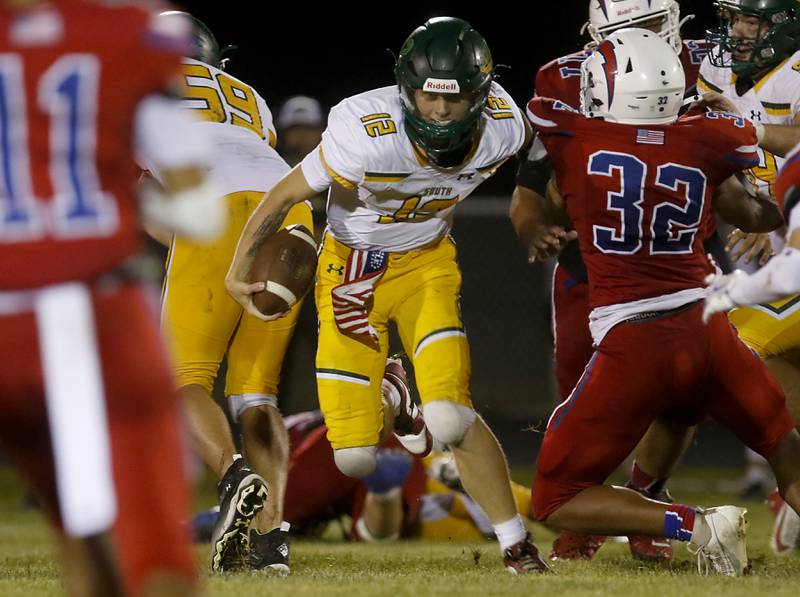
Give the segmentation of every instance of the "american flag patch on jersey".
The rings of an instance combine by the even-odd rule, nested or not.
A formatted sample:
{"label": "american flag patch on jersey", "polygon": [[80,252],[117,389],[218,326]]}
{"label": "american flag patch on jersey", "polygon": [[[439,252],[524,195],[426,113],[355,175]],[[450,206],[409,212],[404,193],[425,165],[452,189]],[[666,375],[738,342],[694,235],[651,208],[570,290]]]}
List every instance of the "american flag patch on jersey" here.
{"label": "american flag patch on jersey", "polygon": [[665,132],[659,130],[641,129],[637,129],[636,139],[636,143],[639,144],[664,145],[665,141]]}
{"label": "american flag patch on jersey", "polygon": [[378,334],[368,320],[373,300],[374,286],[384,273],[388,262],[388,253],[376,250],[371,251],[353,250],[347,260],[343,282],[332,289],[332,303],[336,325],[341,333],[378,351],[380,347]]}

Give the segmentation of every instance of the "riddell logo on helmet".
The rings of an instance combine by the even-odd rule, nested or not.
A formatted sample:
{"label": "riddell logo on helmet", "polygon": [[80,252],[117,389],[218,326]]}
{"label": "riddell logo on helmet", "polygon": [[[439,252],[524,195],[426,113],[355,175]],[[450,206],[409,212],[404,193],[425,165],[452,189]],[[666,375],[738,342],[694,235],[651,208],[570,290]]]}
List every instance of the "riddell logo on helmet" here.
{"label": "riddell logo on helmet", "polygon": [[427,78],[421,90],[426,92],[441,93],[460,93],[460,87],[457,80],[453,79],[445,79]]}
{"label": "riddell logo on helmet", "polygon": [[624,16],[640,10],[640,7],[636,6],[634,6],[617,12],[617,16]]}

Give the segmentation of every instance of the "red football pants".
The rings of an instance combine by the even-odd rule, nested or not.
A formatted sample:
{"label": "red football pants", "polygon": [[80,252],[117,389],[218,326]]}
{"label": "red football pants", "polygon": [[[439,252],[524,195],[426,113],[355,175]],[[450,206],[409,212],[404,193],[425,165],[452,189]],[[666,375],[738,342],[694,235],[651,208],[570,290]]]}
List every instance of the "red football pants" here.
{"label": "red football pants", "polygon": [[[178,400],[160,338],[155,315],[142,291],[133,284],[92,292],[97,345],[102,372],[117,514],[113,530],[124,580],[129,591],[136,592],[153,572],[166,572],[194,579],[194,562],[188,533],[181,522],[188,518],[188,486],[184,471],[185,450],[179,434],[181,423]],[[30,309],[0,315],[0,439],[4,449],[13,457],[53,524],[61,530],[53,456],[44,395],[44,375],[35,315]]]}
{"label": "red football pants", "polygon": [[533,485],[533,511],[536,519],[543,520],[583,489],[601,484],[634,448],[655,417],[666,417],[687,425],[695,424],[709,416],[731,429],[746,445],[762,455],[768,455],[795,426],[785,407],[783,391],[758,356],[740,341],[725,315],[716,315],[706,327],[701,321],[702,303],[672,315],[642,322],[617,324],[603,339],[569,398],[557,407],[551,416],[537,462],[537,472]]}
{"label": "red football pants", "polygon": [[555,337],[554,356],[555,375],[561,400],[566,399],[578,381],[593,353],[593,343],[588,325],[588,320],[591,309],[589,305],[589,285],[585,282],[576,281],[560,265],[555,266],[552,289],[554,339]]}

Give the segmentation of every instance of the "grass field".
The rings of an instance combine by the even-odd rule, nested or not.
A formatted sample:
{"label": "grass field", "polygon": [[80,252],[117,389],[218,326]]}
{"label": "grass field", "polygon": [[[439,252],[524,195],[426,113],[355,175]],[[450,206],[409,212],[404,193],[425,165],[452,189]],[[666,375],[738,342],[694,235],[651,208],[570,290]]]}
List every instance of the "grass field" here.
{"label": "grass field", "polygon": [[[797,595],[800,590],[800,557],[778,558],[767,547],[773,517],[764,504],[750,503],[748,540],[753,574],[739,579],[697,576],[694,561],[682,545],[676,544],[676,558],[670,567],[652,567],[633,562],[624,543],[606,543],[592,562],[557,563],[555,576],[514,578],[501,569],[497,544],[435,544],[410,541],[391,544],[347,544],[334,541],[293,542],[291,577],[284,578],[252,573],[215,577],[203,572],[203,587],[206,594],[215,596],[288,595],[340,595],[350,597],[381,595],[501,595],[526,594],[553,595],[651,595],[655,597],[713,595],[753,597],[757,595]],[[22,491],[10,472],[0,468],[0,596],[32,596],[60,594],[59,570],[49,538],[49,531],[35,512],[21,509]],[[736,471],[697,470],[686,472],[672,483],[677,500],[700,505],[714,505],[734,502],[734,494],[718,490],[731,486],[727,482]],[[541,527],[534,528],[538,547],[549,550],[554,534]],[[206,546],[197,546],[198,563],[207,572]],[[198,508],[209,504],[212,496],[207,487],[198,499]]]}

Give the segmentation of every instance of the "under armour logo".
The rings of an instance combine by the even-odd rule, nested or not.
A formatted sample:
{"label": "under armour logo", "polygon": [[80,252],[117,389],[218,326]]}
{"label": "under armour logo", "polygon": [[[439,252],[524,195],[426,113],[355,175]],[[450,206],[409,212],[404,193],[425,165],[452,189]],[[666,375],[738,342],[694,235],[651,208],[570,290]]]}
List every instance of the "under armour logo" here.
{"label": "under armour logo", "polygon": [[334,273],[334,272],[341,276],[343,275],[345,266],[343,265],[338,267],[334,267],[334,265],[329,263],[327,269],[327,273]]}
{"label": "under armour logo", "polygon": [[277,549],[277,550],[284,558],[288,557],[289,551],[287,544],[283,543]]}
{"label": "under armour logo", "polygon": [[457,178],[458,181],[465,180],[472,180],[475,174],[474,172],[470,173],[460,174]]}
{"label": "under armour logo", "polygon": [[762,117],[761,116],[761,111],[754,110],[750,110],[750,120],[756,120],[760,121]]}

